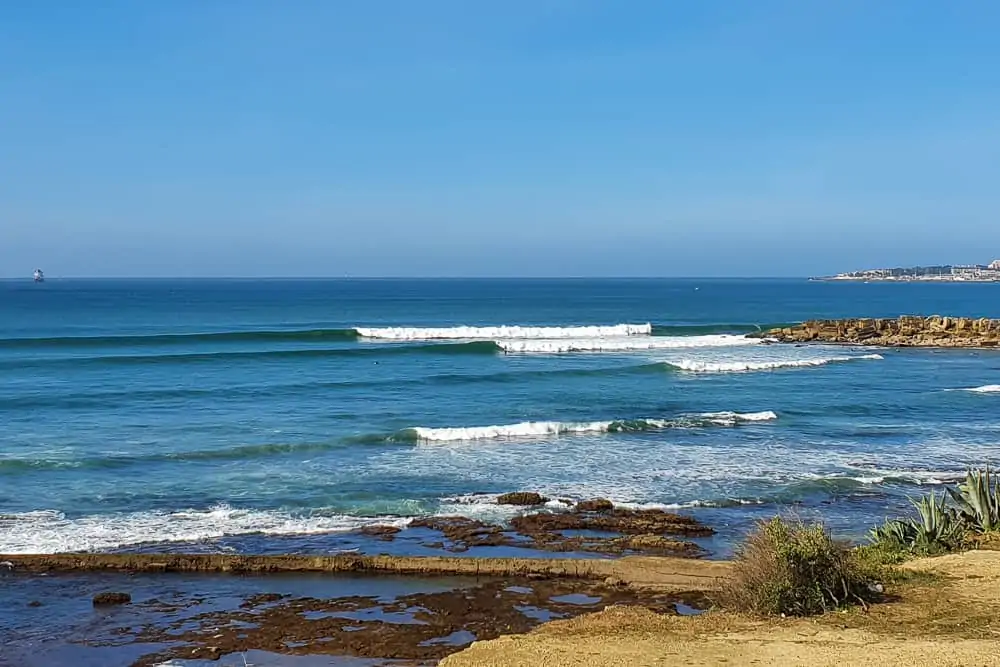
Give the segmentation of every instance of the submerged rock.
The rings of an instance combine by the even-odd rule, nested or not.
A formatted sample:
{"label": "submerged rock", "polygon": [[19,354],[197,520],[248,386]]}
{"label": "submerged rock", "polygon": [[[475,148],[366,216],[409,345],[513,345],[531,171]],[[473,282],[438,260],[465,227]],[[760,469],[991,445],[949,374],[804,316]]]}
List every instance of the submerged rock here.
{"label": "submerged rock", "polygon": [[392,541],[397,533],[402,529],[396,526],[384,525],[369,525],[361,528],[360,533],[367,536],[376,537],[384,541]]}
{"label": "submerged rock", "polygon": [[131,596],[129,593],[119,592],[103,592],[95,595],[92,600],[93,606],[101,606],[127,604],[131,603]]}
{"label": "submerged rock", "polygon": [[534,506],[545,504],[549,499],[536,492],[513,492],[500,495],[497,499],[497,503],[501,505]]}
{"label": "submerged rock", "polygon": [[444,547],[451,551],[465,551],[471,547],[484,546],[496,546],[509,545],[513,542],[509,536],[504,534],[501,526],[489,524],[470,518],[458,516],[436,517],[421,517],[411,522],[410,527],[425,528],[441,532],[452,544]]}

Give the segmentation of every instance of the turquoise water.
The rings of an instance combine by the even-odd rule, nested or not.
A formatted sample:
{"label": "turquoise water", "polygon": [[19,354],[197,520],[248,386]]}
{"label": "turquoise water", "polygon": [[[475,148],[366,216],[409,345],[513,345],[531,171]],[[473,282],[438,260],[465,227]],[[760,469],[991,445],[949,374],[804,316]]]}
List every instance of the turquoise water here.
{"label": "turquoise water", "polygon": [[[734,534],[756,517],[780,511],[819,513],[837,529],[855,535],[880,516],[904,506],[906,496],[954,479],[966,466],[1000,459],[1000,392],[1000,352],[749,345],[743,334],[764,326],[821,317],[945,314],[1000,317],[1000,286],[967,284],[848,284],[793,281],[623,280],[121,281],[0,282],[0,553],[197,545],[203,549],[324,550],[331,538],[369,523],[398,523],[421,514],[456,513],[501,519],[510,513],[492,502],[495,493],[532,489],[559,498],[607,497],[619,503],[683,508]],[[460,326],[558,327],[546,330],[448,330]],[[622,329],[582,332],[567,327],[641,325],[627,337]]]}

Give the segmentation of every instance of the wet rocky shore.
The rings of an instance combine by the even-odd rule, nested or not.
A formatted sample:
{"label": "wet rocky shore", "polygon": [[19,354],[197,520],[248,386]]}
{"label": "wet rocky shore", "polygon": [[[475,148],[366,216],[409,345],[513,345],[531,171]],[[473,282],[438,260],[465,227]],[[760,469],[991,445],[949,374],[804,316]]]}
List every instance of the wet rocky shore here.
{"label": "wet rocky shore", "polygon": [[[430,665],[478,640],[527,631],[544,621],[597,611],[616,604],[637,605],[665,614],[694,613],[708,606],[706,595],[727,572],[728,563],[698,559],[707,552],[692,540],[712,535],[715,531],[690,517],[660,510],[619,509],[604,499],[594,499],[556,509],[535,493],[502,496],[498,502],[523,506],[524,512],[499,525],[462,517],[431,517],[415,520],[411,529],[366,527],[363,538],[389,546],[412,530],[426,549],[441,555],[337,553],[259,555],[157,552],[153,544],[139,553],[95,553],[0,556],[0,653],[27,667],[51,664],[150,666],[242,665],[244,660],[277,665]],[[534,558],[512,557],[516,553],[539,554]]]}
{"label": "wet rocky shore", "polygon": [[982,318],[950,317],[936,315],[931,317],[913,316],[904,316],[894,319],[870,319],[812,320],[795,326],[772,329],[755,335],[785,343],[834,343],[894,347],[927,347],[988,348],[1000,346],[1000,320]]}

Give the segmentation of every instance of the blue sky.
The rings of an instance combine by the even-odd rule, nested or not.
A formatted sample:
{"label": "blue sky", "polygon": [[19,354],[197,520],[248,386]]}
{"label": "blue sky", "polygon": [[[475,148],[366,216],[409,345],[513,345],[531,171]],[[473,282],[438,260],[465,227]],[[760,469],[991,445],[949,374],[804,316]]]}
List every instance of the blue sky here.
{"label": "blue sky", "polygon": [[484,4],[457,0],[173,0],[169,2],[40,0],[0,3],[0,276],[27,276],[36,265],[65,276],[619,275],[807,275],[883,265],[988,261],[1000,253],[1000,2],[900,0],[706,0],[702,1],[520,0]]}

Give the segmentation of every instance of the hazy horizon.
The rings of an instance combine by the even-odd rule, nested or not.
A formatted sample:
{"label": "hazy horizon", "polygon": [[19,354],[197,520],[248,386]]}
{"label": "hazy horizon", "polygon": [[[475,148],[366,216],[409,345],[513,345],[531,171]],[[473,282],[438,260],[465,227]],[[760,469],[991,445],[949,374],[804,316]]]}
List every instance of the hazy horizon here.
{"label": "hazy horizon", "polygon": [[51,1],[9,4],[0,10],[0,220],[0,277],[22,278],[40,266],[48,277],[528,277],[810,277],[878,267],[989,262],[1000,257],[1000,67],[1000,5],[970,2],[805,3],[786,1],[687,3],[541,0],[484,7],[450,0],[327,3],[303,0],[278,5],[265,0],[86,4]]}

